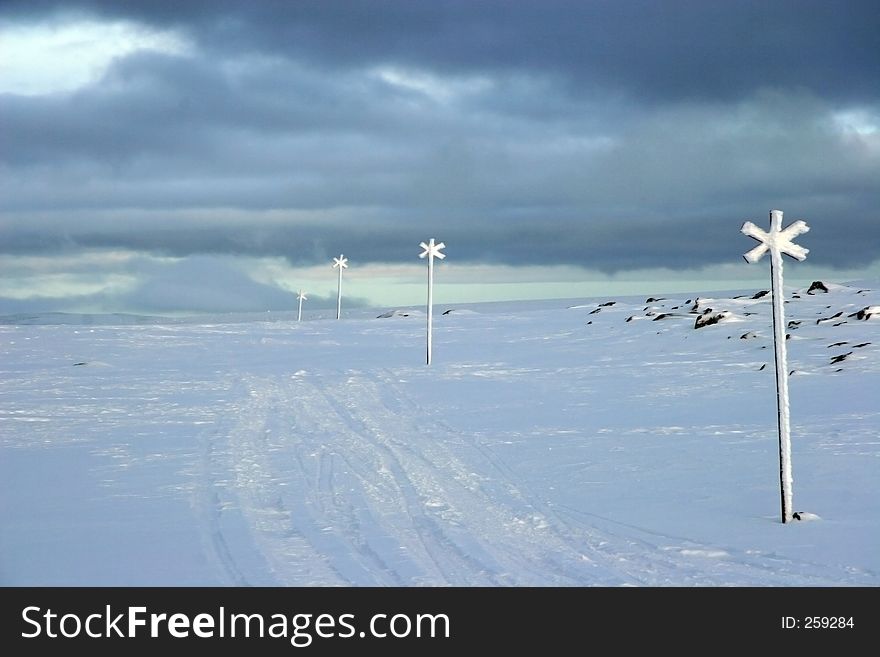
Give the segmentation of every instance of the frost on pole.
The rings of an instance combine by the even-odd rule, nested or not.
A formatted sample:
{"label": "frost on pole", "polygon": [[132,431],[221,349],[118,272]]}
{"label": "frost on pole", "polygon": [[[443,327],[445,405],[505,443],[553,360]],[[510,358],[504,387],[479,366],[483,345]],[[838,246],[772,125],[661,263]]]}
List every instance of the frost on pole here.
{"label": "frost on pole", "polygon": [[339,272],[338,277],[337,312],[336,317],[337,321],[341,316],[342,281],[343,269],[348,268],[347,260],[342,253],[341,255],[333,258],[333,268],[338,268]]}
{"label": "frost on pole", "polygon": [[808,225],[799,219],[783,230],[782,223],[783,212],[779,210],[770,210],[770,230],[766,232],[747,220],[740,231],[760,243],[743,256],[748,263],[755,263],[770,251],[773,322],[776,376],[780,465],[781,505],[782,523],[789,523],[792,519],[792,481],[789,395],[788,390],[788,373],[785,328],[782,253],[803,262],[809,250],[791,242],[798,236],[809,231]]}
{"label": "frost on pole", "polygon": [[432,358],[432,328],[433,306],[433,261],[435,257],[442,260],[447,256],[440,250],[445,248],[444,242],[435,243],[435,239],[431,238],[428,243],[422,242],[419,245],[425,250],[418,256],[422,259],[427,258],[428,266],[428,285],[427,308],[427,364],[430,365]]}
{"label": "frost on pole", "polygon": [[301,321],[302,315],[302,309],[303,301],[307,299],[307,297],[301,289],[298,293],[298,317],[297,322]]}

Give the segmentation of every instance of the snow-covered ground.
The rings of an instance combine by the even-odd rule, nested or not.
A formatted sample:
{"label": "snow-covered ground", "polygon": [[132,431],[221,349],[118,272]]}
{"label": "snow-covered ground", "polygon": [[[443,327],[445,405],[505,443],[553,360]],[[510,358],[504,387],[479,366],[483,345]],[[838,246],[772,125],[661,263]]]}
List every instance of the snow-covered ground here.
{"label": "snow-covered ground", "polygon": [[549,302],[435,308],[434,364],[424,366],[424,313],[350,312],[343,321],[286,315],[172,321],[144,318],[22,317],[0,327],[0,581],[5,585],[880,585],[880,313],[864,320],[850,314],[880,304],[877,284],[872,290],[829,285],[829,293],[799,291],[787,305],[793,432],[794,507],[820,519],[784,525],[779,522],[778,450],[769,297],[700,299],[696,313],[728,311],[720,322],[695,330],[694,296]]}

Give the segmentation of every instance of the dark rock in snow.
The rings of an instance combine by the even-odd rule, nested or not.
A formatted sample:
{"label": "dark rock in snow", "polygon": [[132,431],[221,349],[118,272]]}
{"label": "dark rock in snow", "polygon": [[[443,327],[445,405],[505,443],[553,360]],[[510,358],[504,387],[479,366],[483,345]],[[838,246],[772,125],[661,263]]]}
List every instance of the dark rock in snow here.
{"label": "dark rock in snow", "polygon": [[441,314],[443,315],[447,315],[455,311],[453,310],[455,309],[448,309]]}
{"label": "dark rock in snow", "polygon": [[840,341],[827,346],[827,348],[832,348],[842,346],[847,344],[847,341]]}
{"label": "dark rock in snow", "polygon": [[758,292],[751,297],[753,299],[759,299],[769,294],[769,290],[763,290]]}
{"label": "dark rock in snow", "polygon": [[596,314],[600,312],[601,310],[601,308],[597,308],[589,312],[588,314]]}
{"label": "dark rock in snow", "polygon": [[766,363],[764,363],[759,369],[758,371],[763,371],[766,367]]}
{"label": "dark rock in snow", "polygon": [[[701,300],[698,296],[693,302],[693,305],[690,312],[698,312],[700,308]],[[690,304],[690,301],[686,302]]]}
{"label": "dark rock in snow", "polygon": [[615,305],[617,303],[614,301],[610,301],[600,304],[599,303],[599,307],[607,307]]}
{"label": "dark rock in snow", "polygon": [[72,364],[74,365],[72,366],[83,366],[87,365],[87,362],[77,362]]}
{"label": "dark rock in snow", "polygon": [[697,329],[716,324],[731,315],[728,311],[723,311],[715,314],[711,314],[711,309],[707,309],[705,312],[697,317],[695,323],[694,328]]}
{"label": "dark rock in snow", "polygon": [[786,341],[787,340],[791,339],[791,334],[787,333],[785,337]]}
{"label": "dark rock in snow", "polygon": [[870,319],[873,315],[880,315],[880,306],[869,306],[862,309],[855,313],[849,315],[848,317],[853,317],[859,320],[866,320]]}
{"label": "dark rock in snow", "polygon": [[843,313],[844,312],[840,311],[835,314],[831,316],[824,318],[820,318],[815,321],[817,325],[822,322],[827,322],[838,318],[842,316]]}
{"label": "dark rock in snow", "polygon": [[827,287],[823,282],[819,281],[814,281],[807,290],[807,294],[813,294],[817,292],[824,293],[828,293],[829,291]]}
{"label": "dark rock in snow", "polygon": [[840,322],[833,324],[833,327],[841,326],[842,325],[848,323],[845,321],[841,321],[843,322]]}
{"label": "dark rock in snow", "polygon": [[587,324],[587,325],[591,325],[592,323],[592,321],[588,321]]}
{"label": "dark rock in snow", "polygon": [[744,339],[752,339],[757,337],[756,333],[752,331],[750,331],[740,335],[740,339],[746,340]]}
{"label": "dark rock in snow", "polygon": [[661,301],[666,299],[664,298],[660,298],[648,297],[645,302],[646,303],[651,303]]}
{"label": "dark rock in snow", "polygon": [[669,318],[675,316],[671,313],[662,313],[658,315],[651,321],[657,321]]}
{"label": "dark rock in snow", "polygon": [[830,363],[833,364],[841,362],[846,359],[846,358],[850,355],[854,352],[847,352],[847,353],[839,355],[832,357]]}
{"label": "dark rock in snow", "polygon": [[870,345],[872,343],[868,342],[863,343],[859,344],[853,346],[853,348],[862,348]]}
{"label": "dark rock in snow", "polygon": [[393,310],[381,314],[376,317],[378,318],[382,318],[403,317],[409,317],[410,314],[407,312],[399,310]]}
{"label": "dark rock in snow", "polygon": [[787,328],[792,329],[796,328],[798,326],[802,323],[802,320],[792,320],[788,322],[787,327]]}
{"label": "dark rock in snow", "polygon": [[634,318],[635,320],[635,316],[630,316],[624,321],[629,322],[631,322]]}

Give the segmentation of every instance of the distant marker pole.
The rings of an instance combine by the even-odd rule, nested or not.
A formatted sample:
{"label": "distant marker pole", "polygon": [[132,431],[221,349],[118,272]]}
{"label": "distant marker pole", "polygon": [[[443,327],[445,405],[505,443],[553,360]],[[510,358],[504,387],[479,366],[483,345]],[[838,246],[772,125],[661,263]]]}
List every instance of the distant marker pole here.
{"label": "distant marker pole", "polygon": [[419,256],[422,260],[427,257],[428,267],[428,285],[427,308],[427,364],[430,365],[432,360],[432,329],[433,307],[433,262],[434,258],[444,259],[447,256],[440,251],[446,247],[444,243],[435,244],[435,239],[431,238],[428,243],[422,242],[419,244],[424,250]]}
{"label": "distant marker pole", "polygon": [[788,390],[788,372],[784,310],[783,269],[782,253],[803,262],[809,250],[791,242],[794,238],[809,231],[809,226],[799,219],[783,230],[782,225],[783,212],[779,210],[770,210],[770,229],[768,233],[748,221],[743,224],[741,232],[761,243],[743,256],[749,264],[757,263],[769,250],[771,267],[772,304],[777,394],[782,523],[791,522],[793,507],[789,397]]}
{"label": "distant marker pole", "polygon": [[298,317],[297,321],[300,322],[302,318],[302,309],[303,301],[308,299],[301,289],[298,294]]}
{"label": "distant marker pole", "polygon": [[336,317],[337,321],[341,316],[342,280],[343,274],[343,270],[348,267],[347,263],[348,261],[341,253],[340,256],[333,259],[333,268],[339,268],[338,278],[337,311]]}

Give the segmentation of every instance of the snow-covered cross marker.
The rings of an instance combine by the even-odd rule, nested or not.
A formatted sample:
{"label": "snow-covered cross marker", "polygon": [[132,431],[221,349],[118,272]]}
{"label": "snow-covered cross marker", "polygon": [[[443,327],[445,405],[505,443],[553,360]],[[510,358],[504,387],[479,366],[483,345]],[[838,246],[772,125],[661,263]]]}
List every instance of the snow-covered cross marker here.
{"label": "snow-covered cross marker", "polygon": [[807,249],[793,243],[793,239],[809,231],[808,225],[799,219],[783,230],[782,223],[783,212],[779,210],[770,210],[770,229],[767,233],[751,222],[745,222],[741,229],[742,233],[761,243],[743,256],[748,263],[755,263],[769,251],[771,267],[772,305],[777,394],[782,523],[789,523],[792,519],[792,484],[790,418],[788,387],[788,374],[784,312],[783,269],[782,253],[803,262],[808,253]]}
{"label": "snow-covered cross marker", "polygon": [[301,289],[298,294],[298,317],[297,322],[301,321],[302,315],[302,305],[304,300],[307,300],[307,297]]}
{"label": "snow-covered cross marker", "polygon": [[442,242],[435,244],[435,239],[431,238],[428,243],[422,242],[419,244],[424,250],[419,256],[422,260],[427,257],[428,265],[428,285],[427,308],[427,364],[430,365],[432,358],[432,328],[433,306],[433,262],[434,258],[444,259],[446,255],[440,251],[445,248],[445,244]]}
{"label": "snow-covered cross marker", "polygon": [[333,268],[339,268],[338,282],[337,309],[336,320],[340,319],[341,315],[342,282],[343,270],[344,269],[348,268],[347,260],[342,253],[340,256],[333,258]]}

